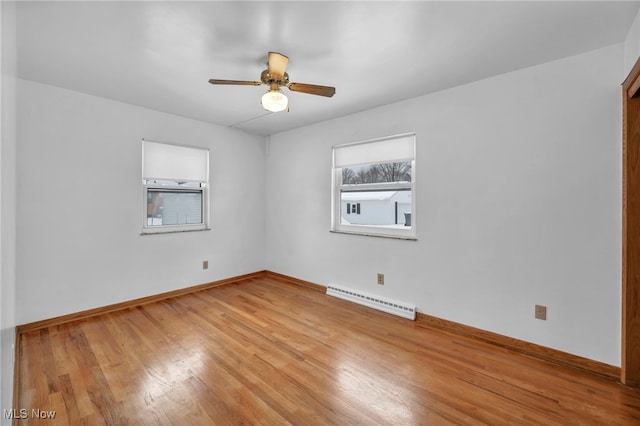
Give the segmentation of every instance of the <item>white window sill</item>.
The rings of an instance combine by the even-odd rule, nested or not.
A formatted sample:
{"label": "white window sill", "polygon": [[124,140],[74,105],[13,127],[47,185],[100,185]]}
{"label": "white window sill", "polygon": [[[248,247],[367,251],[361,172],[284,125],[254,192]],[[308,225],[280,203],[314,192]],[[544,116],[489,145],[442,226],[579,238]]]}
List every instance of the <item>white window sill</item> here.
{"label": "white window sill", "polygon": [[176,233],[194,232],[211,231],[211,228],[204,228],[200,229],[170,229],[154,230],[150,231],[144,230],[140,233],[141,236],[156,235]]}
{"label": "white window sill", "polygon": [[412,241],[417,241],[417,237],[409,235],[393,234],[384,234],[380,233],[368,232],[364,230],[360,231],[350,230],[338,230],[334,229],[329,231],[332,233],[354,235],[372,237],[389,238],[394,239],[398,239]]}

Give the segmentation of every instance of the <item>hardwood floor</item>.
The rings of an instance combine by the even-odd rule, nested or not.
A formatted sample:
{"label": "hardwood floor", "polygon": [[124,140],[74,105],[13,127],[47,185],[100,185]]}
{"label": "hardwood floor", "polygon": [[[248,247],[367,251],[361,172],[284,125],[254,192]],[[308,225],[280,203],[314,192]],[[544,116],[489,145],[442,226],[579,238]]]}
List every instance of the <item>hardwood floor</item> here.
{"label": "hardwood floor", "polygon": [[[27,413],[28,424],[224,425],[228,424],[365,425],[516,424],[549,425],[640,424],[640,392],[607,379],[577,370],[557,366],[469,338],[418,326],[413,322],[327,296],[322,293],[265,277],[176,297],[167,300],[21,334],[19,342],[18,404],[16,415]],[[56,411],[55,420],[35,419],[33,410]]]}

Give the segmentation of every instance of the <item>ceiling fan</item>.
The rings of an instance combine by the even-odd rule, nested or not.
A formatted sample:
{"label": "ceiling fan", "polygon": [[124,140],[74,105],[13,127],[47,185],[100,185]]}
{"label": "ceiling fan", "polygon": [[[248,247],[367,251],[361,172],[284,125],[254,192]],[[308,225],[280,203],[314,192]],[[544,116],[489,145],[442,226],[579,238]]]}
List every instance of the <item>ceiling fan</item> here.
{"label": "ceiling fan", "polygon": [[257,86],[263,84],[270,86],[269,91],[262,96],[262,105],[267,111],[278,112],[288,109],[288,100],[281,90],[282,85],[292,91],[328,97],[332,97],[335,93],[334,87],[301,83],[289,82],[289,77],[285,70],[288,61],[288,57],[276,52],[269,52],[268,56],[267,69],[261,72],[260,81],[227,80],[217,79],[210,79],[209,83],[216,85],[252,85]]}

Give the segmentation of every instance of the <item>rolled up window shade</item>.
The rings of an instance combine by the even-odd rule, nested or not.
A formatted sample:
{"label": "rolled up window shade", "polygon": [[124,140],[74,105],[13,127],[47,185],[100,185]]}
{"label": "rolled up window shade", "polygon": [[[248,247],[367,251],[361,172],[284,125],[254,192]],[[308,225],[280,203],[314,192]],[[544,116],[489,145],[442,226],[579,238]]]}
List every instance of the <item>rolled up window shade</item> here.
{"label": "rolled up window shade", "polygon": [[415,134],[407,134],[394,137],[358,143],[334,146],[334,167],[338,168],[368,164],[407,161],[413,160],[415,155]]}
{"label": "rolled up window shade", "polygon": [[142,178],[146,180],[161,180],[182,181],[207,182],[209,173],[209,150],[204,148],[189,147],[142,140],[142,156],[143,160],[142,171]]}

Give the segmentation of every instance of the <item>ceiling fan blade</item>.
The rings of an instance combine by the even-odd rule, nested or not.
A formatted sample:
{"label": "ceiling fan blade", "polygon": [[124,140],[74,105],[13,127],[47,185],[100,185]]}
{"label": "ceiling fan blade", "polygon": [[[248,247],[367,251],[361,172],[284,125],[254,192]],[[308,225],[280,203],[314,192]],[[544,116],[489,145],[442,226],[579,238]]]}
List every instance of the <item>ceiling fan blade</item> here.
{"label": "ceiling fan blade", "polygon": [[262,83],[258,81],[253,81],[231,80],[211,79],[210,78],[209,83],[213,84],[226,85],[251,85],[255,86],[263,84]]}
{"label": "ceiling fan blade", "polygon": [[335,93],[335,87],[316,85],[300,83],[290,83],[287,87],[293,91],[323,96],[328,97],[332,97]]}
{"label": "ceiling fan blade", "polygon": [[283,77],[285,73],[285,69],[288,63],[288,57],[279,53],[275,52],[269,52],[268,57],[268,71],[270,75],[279,77]]}

